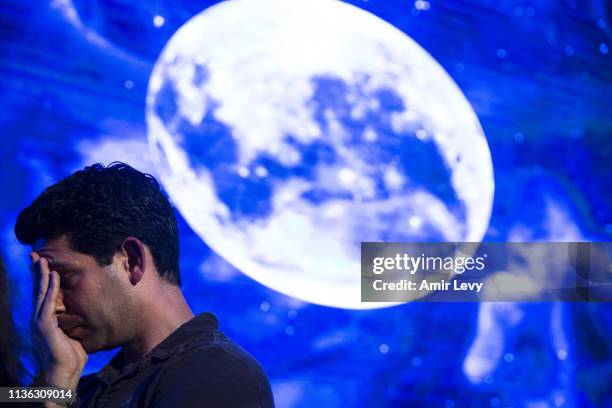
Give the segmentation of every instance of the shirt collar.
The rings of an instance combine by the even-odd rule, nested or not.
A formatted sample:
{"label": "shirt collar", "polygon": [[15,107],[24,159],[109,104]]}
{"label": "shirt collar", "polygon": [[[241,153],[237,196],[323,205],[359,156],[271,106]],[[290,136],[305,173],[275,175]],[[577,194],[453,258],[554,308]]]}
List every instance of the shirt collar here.
{"label": "shirt collar", "polygon": [[218,319],[211,313],[201,313],[183,324],[163,340],[141,359],[128,365],[124,365],[122,350],[117,353],[111,360],[97,375],[99,379],[108,385],[121,377],[127,376],[136,371],[145,364],[150,364],[165,360],[183,349],[188,347],[203,334],[217,330],[218,326]]}

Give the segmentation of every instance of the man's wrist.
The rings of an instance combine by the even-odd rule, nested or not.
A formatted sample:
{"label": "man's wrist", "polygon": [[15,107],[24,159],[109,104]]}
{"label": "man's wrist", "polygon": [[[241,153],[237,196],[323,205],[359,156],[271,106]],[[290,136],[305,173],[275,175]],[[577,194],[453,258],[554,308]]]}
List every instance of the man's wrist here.
{"label": "man's wrist", "polygon": [[43,382],[49,386],[71,390],[75,392],[79,382],[80,378],[80,373],[68,373],[64,371],[58,370],[51,370],[43,375],[42,378]]}

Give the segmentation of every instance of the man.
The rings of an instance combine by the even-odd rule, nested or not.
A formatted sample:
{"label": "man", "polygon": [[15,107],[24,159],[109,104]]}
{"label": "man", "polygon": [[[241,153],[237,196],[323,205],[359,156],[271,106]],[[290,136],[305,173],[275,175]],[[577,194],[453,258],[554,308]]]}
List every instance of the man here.
{"label": "man", "polygon": [[[38,277],[38,293],[34,324],[45,345],[48,362],[42,377],[45,385],[78,391],[78,407],[274,407],[268,380],[260,366],[252,357],[217,330],[217,320],[210,312],[194,316],[181,292],[178,262],[178,234],[174,210],[155,179],[122,163],[114,163],[107,167],[97,164],[86,168],[49,187],[27,208],[20,213],[14,230],[19,241],[32,247],[32,265]],[[79,379],[89,354],[117,347],[122,348],[108,365],[99,372]]]}

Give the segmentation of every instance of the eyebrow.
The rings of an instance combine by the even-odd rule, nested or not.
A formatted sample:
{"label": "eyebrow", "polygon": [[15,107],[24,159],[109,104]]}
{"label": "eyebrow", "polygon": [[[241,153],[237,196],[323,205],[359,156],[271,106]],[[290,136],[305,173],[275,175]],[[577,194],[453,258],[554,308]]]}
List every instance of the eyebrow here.
{"label": "eyebrow", "polygon": [[76,266],[70,263],[53,261],[49,261],[48,264],[50,269],[53,270],[61,269],[62,270],[74,270]]}

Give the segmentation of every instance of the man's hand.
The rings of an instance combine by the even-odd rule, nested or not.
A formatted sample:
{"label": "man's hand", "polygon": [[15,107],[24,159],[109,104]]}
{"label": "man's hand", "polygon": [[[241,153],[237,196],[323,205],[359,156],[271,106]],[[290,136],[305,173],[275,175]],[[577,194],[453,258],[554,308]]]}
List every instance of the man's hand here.
{"label": "man's hand", "polygon": [[48,366],[43,368],[43,381],[61,387],[76,390],[79,380],[87,359],[87,355],[80,342],[67,336],[59,326],[56,311],[60,288],[59,274],[55,271],[50,271],[47,260],[39,256],[36,252],[31,252],[32,267],[38,282],[38,289],[36,295],[36,306],[32,322],[35,333],[39,335]]}

